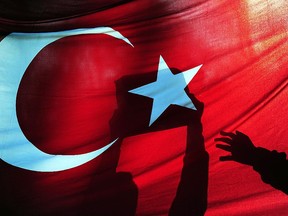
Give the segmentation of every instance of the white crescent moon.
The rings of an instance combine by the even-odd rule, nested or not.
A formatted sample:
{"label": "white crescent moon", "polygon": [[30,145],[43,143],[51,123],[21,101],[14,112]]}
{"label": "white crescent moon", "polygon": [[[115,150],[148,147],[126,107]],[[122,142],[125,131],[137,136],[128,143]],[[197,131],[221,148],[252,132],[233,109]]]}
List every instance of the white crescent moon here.
{"label": "white crescent moon", "polygon": [[27,140],[19,126],[16,114],[16,99],[17,93],[21,79],[27,68],[36,55],[46,46],[55,41],[64,37],[75,35],[90,34],[105,34],[124,41],[130,45],[133,46],[128,39],[113,29],[108,27],[96,27],[98,28],[80,29],[48,33],[12,33],[5,37],[0,43],[0,130],[0,158],[4,161],[14,166],[32,171],[47,172],[61,171],[76,167],[85,163],[93,159],[101,154],[116,142],[117,139],[105,146],[95,151],[78,155],[54,155],[48,154],[40,150]]}

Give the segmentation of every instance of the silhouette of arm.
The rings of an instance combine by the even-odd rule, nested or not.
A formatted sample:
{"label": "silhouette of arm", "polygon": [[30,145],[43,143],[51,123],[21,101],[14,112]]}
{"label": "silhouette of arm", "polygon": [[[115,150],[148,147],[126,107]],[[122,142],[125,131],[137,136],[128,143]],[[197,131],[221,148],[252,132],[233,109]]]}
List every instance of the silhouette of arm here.
{"label": "silhouette of arm", "polygon": [[223,131],[219,133],[223,136],[214,140],[221,143],[216,144],[216,147],[231,153],[228,155],[220,157],[220,161],[235,161],[244,164],[252,166],[254,170],[260,174],[263,181],[264,182],[279,190],[283,191],[284,193],[288,194],[288,162],[286,159],[286,153],[280,153],[274,150],[272,151],[259,147],[255,147],[254,145],[248,136],[238,131],[235,133],[231,133]]}
{"label": "silhouette of arm", "polygon": [[259,147],[258,146],[256,153],[257,160],[254,160],[253,166],[254,170],[258,172],[261,176],[262,180],[266,183],[277,189],[282,191],[288,195],[288,162],[286,159],[286,154],[282,152],[283,153],[280,153],[274,150],[272,151]]}
{"label": "silhouette of arm", "polygon": [[181,178],[177,190],[177,192],[169,212],[169,216],[184,216],[188,215],[199,216],[203,216],[207,208],[207,198],[208,178],[208,174],[209,156],[205,149],[204,142],[204,138],[202,134],[202,130],[201,117],[203,110],[204,105],[200,102],[193,98],[193,102],[197,108],[197,112],[193,111],[194,115],[190,116],[190,121],[187,128],[187,139],[186,148],[181,175]]}

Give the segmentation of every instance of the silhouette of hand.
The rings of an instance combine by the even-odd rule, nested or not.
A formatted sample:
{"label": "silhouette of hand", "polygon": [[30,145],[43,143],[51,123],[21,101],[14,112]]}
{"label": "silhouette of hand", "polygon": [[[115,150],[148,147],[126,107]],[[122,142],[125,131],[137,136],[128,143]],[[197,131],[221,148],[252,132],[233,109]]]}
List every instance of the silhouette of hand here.
{"label": "silhouette of hand", "polygon": [[220,134],[224,137],[216,138],[215,139],[216,142],[220,141],[221,142],[225,144],[216,144],[216,147],[231,153],[230,155],[223,156],[219,157],[220,161],[234,161],[245,164],[249,165],[253,165],[253,162],[255,155],[256,148],[248,136],[238,131],[235,133],[221,131]]}

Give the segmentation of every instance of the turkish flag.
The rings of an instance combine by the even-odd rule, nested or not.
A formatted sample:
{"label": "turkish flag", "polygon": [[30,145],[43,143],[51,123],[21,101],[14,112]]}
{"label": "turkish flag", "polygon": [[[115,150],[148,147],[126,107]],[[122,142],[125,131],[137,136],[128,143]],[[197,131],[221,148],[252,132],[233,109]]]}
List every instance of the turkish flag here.
{"label": "turkish flag", "polygon": [[215,147],[214,139],[221,130],[230,131],[238,130],[248,135],[256,146],[288,153],[286,130],[288,85],[287,60],[288,5],[284,0],[254,1],[157,1],[80,1],[51,1],[47,2],[0,1],[0,31],[2,35],[0,39],[0,164],[1,168],[0,181],[1,189],[0,210],[7,215],[215,215],[287,215],[288,196],[262,181],[260,175],[249,166],[234,162],[219,162],[219,156],[223,156],[223,152]]}

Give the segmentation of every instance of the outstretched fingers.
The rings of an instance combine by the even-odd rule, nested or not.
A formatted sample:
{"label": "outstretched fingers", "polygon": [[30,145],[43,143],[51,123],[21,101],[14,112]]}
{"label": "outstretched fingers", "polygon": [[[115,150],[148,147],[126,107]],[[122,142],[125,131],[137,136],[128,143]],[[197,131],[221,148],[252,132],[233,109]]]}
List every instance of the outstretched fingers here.
{"label": "outstretched fingers", "polygon": [[230,152],[232,151],[232,147],[229,145],[220,144],[216,144],[216,147],[223,150]]}
{"label": "outstretched fingers", "polygon": [[235,137],[237,135],[231,132],[220,131],[220,134],[223,136],[227,136],[231,138],[231,139]]}
{"label": "outstretched fingers", "polygon": [[234,159],[232,154],[233,140],[235,138],[236,134],[229,132],[221,131],[220,134],[223,137],[220,137],[213,139],[217,142],[221,142],[216,144],[216,147],[223,150],[227,152],[231,152],[231,155],[220,156],[219,159],[221,161],[233,161]]}
{"label": "outstretched fingers", "polygon": [[231,138],[223,137],[218,137],[220,138],[215,138],[214,141],[219,142],[219,141],[222,142],[226,143],[231,145],[232,143],[232,139]]}

